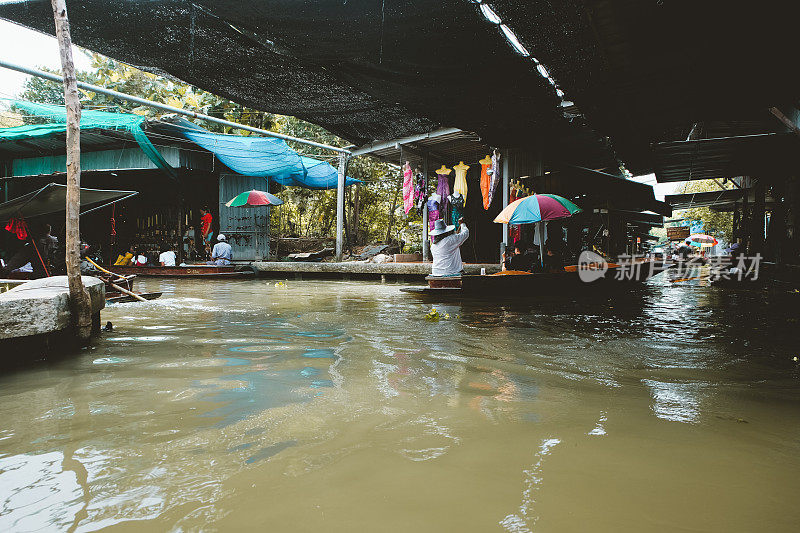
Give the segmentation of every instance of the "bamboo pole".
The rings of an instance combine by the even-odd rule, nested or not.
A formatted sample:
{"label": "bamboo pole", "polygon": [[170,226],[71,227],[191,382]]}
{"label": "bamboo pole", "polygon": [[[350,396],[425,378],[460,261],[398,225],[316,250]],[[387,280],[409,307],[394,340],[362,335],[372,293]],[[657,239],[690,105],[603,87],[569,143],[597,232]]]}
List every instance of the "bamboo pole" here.
{"label": "bamboo pole", "polygon": [[51,0],[54,17],[56,36],[58,40],[62,67],[66,110],[66,159],[67,181],[66,208],[66,265],[71,304],[79,339],[87,343],[91,336],[92,326],[91,307],[88,293],[82,282],[80,268],[80,234],[79,225],[80,203],[80,106],[75,69],[72,54],[72,45],[66,5],[66,0]]}
{"label": "bamboo pole", "polygon": [[108,282],[111,286],[111,287],[124,294],[142,302],[146,302],[147,300],[139,295],[112,282]]}

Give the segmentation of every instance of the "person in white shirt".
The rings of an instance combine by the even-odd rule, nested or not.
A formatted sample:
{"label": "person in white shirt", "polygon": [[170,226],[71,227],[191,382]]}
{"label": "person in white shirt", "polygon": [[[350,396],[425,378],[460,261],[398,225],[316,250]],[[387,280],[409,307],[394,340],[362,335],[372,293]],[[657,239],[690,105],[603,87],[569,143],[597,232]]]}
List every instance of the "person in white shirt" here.
{"label": "person in white shirt", "polygon": [[232,259],[232,246],[226,242],[226,238],[224,234],[220,234],[216,237],[218,242],[213,247],[211,258],[212,260],[207,263],[211,265],[222,266],[229,265]]}
{"label": "person in white shirt", "polygon": [[136,266],[143,266],[147,264],[147,257],[145,256],[143,251],[139,251],[132,262]]}
{"label": "person in white shirt", "polygon": [[176,255],[174,251],[169,250],[162,252],[159,256],[159,262],[161,266],[172,267],[176,266]]}
{"label": "person in white shirt", "polygon": [[430,275],[444,277],[460,275],[463,269],[463,264],[460,252],[460,246],[469,238],[469,231],[462,218],[459,221],[459,231],[455,232],[455,225],[446,225],[442,219],[436,220],[434,229],[428,233],[432,238],[431,251],[433,258],[432,271]]}

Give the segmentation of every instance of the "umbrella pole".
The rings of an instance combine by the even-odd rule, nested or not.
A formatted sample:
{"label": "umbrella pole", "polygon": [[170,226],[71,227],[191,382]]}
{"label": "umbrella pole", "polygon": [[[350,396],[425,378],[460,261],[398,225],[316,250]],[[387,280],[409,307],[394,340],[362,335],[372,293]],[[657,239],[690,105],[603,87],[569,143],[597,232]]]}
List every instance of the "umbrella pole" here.
{"label": "umbrella pole", "polygon": [[541,221],[536,223],[537,228],[535,229],[539,232],[540,250],[540,263],[543,268],[544,264],[543,260],[545,252],[545,246],[543,226],[544,222]]}

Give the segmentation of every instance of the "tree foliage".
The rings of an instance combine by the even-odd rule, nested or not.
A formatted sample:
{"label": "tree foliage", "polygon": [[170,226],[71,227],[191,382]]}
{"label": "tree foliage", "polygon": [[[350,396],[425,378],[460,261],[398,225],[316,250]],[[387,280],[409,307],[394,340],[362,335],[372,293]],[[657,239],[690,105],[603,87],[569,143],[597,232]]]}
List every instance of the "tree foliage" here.
{"label": "tree foliage", "polygon": [[[681,217],[693,221],[702,221],[705,233],[715,236],[719,239],[723,239],[728,242],[732,242],[732,232],[733,216],[731,212],[723,212],[715,211],[707,207],[696,207],[688,209],[682,210],[676,212],[676,217]],[[682,192],[685,193],[693,193],[710,192],[723,190],[717,182],[713,180],[698,180],[687,182]],[[726,185],[725,190],[733,188],[733,185]]]}
{"label": "tree foliage", "polygon": [[[92,54],[91,70],[77,73],[79,80],[123,93],[251,126],[335,146],[346,147],[349,143],[318,126],[295,117],[278,115],[246,107],[184,83],[155,75],[98,54]],[[347,232],[351,243],[357,244],[400,238],[400,229],[419,222],[419,216],[408,220],[402,212],[402,193],[399,189],[401,174],[398,167],[367,157],[353,158],[348,167],[348,176],[364,181],[357,189],[350,187],[347,193]],[[286,203],[278,209],[272,209],[272,230],[279,235],[320,238],[334,236],[336,219],[336,191],[314,191],[293,186],[276,191]],[[81,102],[84,108],[134,113],[153,119],[163,115],[162,111],[98,93],[81,89]],[[42,103],[64,105],[63,91],[59,83],[31,76],[20,95],[22,99]],[[289,141],[289,145],[301,154],[327,161],[337,167],[338,156],[331,151]],[[250,132],[193,119],[197,123],[210,131],[246,135]],[[25,117],[28,124],[37,121],[37,117]]]}

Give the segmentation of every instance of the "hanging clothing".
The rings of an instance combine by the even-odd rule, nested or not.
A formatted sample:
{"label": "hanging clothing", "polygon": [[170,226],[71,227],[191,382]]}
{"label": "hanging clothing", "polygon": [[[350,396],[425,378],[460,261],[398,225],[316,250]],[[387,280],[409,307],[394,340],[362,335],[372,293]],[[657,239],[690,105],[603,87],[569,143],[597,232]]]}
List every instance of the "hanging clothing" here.
{"label": "hanging clothing", "polygon": [[460,164],[454,166],[453,169],[456,173],[454,186],[453,190],[462,194],[466,203],[468,187],[467,189],[466,175],[467,171],[470,167],[462,161],[458,163]]}
{"label": "hanging clothing", "polygon": [[28,228],[26,223],[22,218],[12,217],[8,222],[5,228],[8,232],[14,233],[19,240],[26,240],[28,236]]}
{"label": "hanging clothing", "polygon": [[440,218],[440,213],[441,197],[437,194],[432,194],[427,201],[429,230],[433,230],[435,225],[435,221]]}
{"label": "hanging clothing", "polygon": [[450,215],[450,225],[458,225],[459,218],[463,217],[465,204],[463,195],[455,191],[448,199],[450,204],[451,211]]}
{"label": "hanging clothing", "polygon": [[413,172],[408,160],[403,167],[403,174],[404,178],[403,183],[403,194],[404,210],[407,215],[414,205],[414,187]]}
{"label": "hanging clothing", "polygon": [[493,198],[495,192],[501,177],[500,174],[500,164],[499,166],[500,154],[494,149],[492,157],[492,162],[490,172],[490,184],[488,196],[489,198],[489,205],[491,205]]}
{"label": "hanging clothing", "polygon": [[[520,225],[513,224],[509,226],[509,232],[512,243],[515,243],[520,239],[521,235],[521,229]],[[522,197],[521,193],[518,197],[519,192],[516,186],[513,186],[510,192],[509,204],[513,203],[513,202]]]}
{"label": "hanging clothing", "polygon": [[490,195],[491,179],[490,174],[492,163],[492,158],[488,155],[479,161],[481,165],[480,187],[482,195],[484,209],[488,210],[490,203]]}
{"label": "hanging clothing", "polygon": [[414,189],[414,204],[421,213],[425,204],[426,199],[427,195],[427,185],[425,176],[422,172],[417,172],[415,180]]}
{"label": "hanging clothing", "polygon": [[[534,231],[533,244],[541,248],[543,244],[540,238],[543,238],[546,245],[548,238],[547,227],[547,223],[543,222],[538,223],[534,224]],[[541,229],[539,228],[539,224],[542,224]]]}
{"label": "hanging clothing", "polygon": [[447,220],[448,205],[448,198],[450,195],[449,174],[451,173],[451,169],[447,168],[443,165],[437,171],[438,180],[436,193],[440,196],[439,213],[439,217],[442,219]]}

